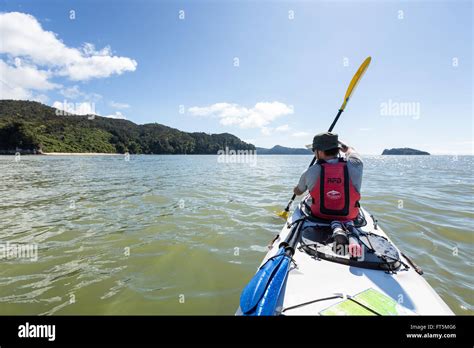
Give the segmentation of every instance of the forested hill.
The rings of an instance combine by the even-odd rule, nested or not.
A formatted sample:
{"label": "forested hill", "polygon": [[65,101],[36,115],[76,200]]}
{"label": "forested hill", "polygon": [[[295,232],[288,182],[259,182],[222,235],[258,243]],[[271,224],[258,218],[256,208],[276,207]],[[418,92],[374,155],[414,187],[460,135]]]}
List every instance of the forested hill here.
{"label": "forested hill", "polygon": [[215,154],[226,147],[237,150],[255,150],[254,145],[243,142],[235,136],[227,133],[220,134],[188,133],[156,123],[150,124],[138,125],[130,121],[96,116],[92,117],[72,115],[67,116],[57,115],[56,109],[37,102],[10,100],[0,100],[0,153],[13,153],[19,150],[24,153],[35,152],[73,152],[120,153],[128,152],[135,154]]}

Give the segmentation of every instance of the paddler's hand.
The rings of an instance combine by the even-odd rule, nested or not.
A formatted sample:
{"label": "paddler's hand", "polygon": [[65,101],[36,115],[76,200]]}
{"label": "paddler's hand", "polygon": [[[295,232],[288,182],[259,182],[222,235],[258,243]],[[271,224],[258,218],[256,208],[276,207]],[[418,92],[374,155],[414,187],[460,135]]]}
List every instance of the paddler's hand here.
{"label": "paddler's hand", "polygon": [[343,142],[339,140],[338,142],[341,146],[341,150],[344,154],[345,153],[348,151],[349,147],[348,145]]}
{"label": "paddler's hand", "polygon": [[305,191],[301,191],[298,187],[299,186],[296,186],[293,191],[296,196],[302,195]]}

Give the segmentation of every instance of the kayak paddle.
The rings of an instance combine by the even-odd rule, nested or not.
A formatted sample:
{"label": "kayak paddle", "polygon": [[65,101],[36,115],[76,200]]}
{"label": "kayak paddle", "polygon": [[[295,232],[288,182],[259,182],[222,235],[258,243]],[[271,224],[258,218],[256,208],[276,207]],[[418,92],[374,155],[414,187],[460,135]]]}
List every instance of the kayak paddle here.
{"label": "kayak paddle", "polygon": [[291,263],[291,259],[294,253],[297,242],[299,238],[299,234],[304,220],[299,220],[293,227],[285,240],[279,246],[279,250],[276,255],[270,258],[258,271],[243,290],[240,299],[240,309],[244,315],[278,315],[282,310],[280,301],[284,298],[280,295],[284,292],[287,277]]}
{"label": "kayak paddle", "polygon": [[[343,103],[339,109],[337,114],[334,120],[329,128],[328,132],[331,132],[335,126],[340,116],[344,110],[350,98],[358,84],[361,78],[367,69],[371,61],[371,57],[369,55],[364,61],[359,68],[353,77],[347,89],[344,99]],[[285,219],[288,219],[290,207],[296,197],[296,194],[293,194],[284,211],[279,212],[277,215]],[[315,163],[316,157],[314,156],[309,166],[310,167]]]}

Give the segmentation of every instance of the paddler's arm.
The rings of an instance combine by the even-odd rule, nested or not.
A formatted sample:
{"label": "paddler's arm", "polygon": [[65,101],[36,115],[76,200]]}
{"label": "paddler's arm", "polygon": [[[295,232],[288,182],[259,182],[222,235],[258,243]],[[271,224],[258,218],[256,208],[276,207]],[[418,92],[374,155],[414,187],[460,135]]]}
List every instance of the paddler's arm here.
{"label": "paddler's arm", "polygon": [[307,189],[307,182],[306,178],[308,171],[309,170],[305,170],[305,172],[303,172],[300,178],[299,182],[297,186],[295,186],[293,191],[296,196],[302,195]]}
{"label": "paddler's arm", "polygon": [[340,141],[341,148],[341,152],[343,152],[346,160],[349,166],[349,171],[351,178],[353,184],[358,192],[361,192],[362,179],[363,171],[363,162],[361,157],[359,153],[353,148],[347,145]]}

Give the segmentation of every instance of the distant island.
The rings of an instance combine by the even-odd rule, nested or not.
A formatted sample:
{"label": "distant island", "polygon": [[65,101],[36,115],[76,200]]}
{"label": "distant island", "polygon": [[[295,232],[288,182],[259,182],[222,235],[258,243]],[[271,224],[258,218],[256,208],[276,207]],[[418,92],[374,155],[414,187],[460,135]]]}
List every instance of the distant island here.
{"label": "distant island", "polygon": [[311,151],[305,148],[291,148],[285,147],[278,145],[276,145],[270,149],[257,147],[256,149],[257,153],[257,154],[270,155],[309,155],[313,154]]}
{"label": "distant island", "polygon": [[25,154],[58,153],[100,153],[161,154],[217,154],[218,151],[227,147],[234,150],[255,150],[255,146],[241,140],[237,137],[229,133],[215,134],[185,132],[156,123],[139,125],[125,119],[115,119],[93,115],[57,115],[57,109],[37,102],[14,100],[0,100],[0,154],[14,154],[18,152]]}
{"label": "distant island", "polygon": [[390,149],[384,149],[382,155],[430,155],[430,153],[423,151],[418,150],[409,148],[394,148]]}

